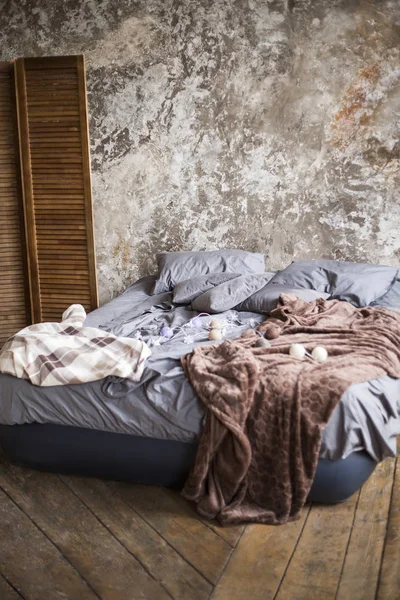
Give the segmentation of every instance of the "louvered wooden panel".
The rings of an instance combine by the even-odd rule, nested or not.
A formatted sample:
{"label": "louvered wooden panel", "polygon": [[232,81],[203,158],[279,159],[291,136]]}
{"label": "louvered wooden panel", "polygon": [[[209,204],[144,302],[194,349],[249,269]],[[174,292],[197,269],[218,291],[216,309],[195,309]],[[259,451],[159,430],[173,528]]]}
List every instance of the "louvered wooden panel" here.
{"label": "louvered wooden panel", "polygon": [[83,56],[71,56],[34,59],[20,59],[16,60],[17,101],[25,215],[29,262],[32,311],[32,318],[34,322],[60,319],[64,310],[72,303],[81,303],[88,312],[98,306],[96,271],[94,245],[85,77]]}
{"label": "louvered wooden panel", "polygon": [[15,107],[15,98],[13,65],[9,63],[0,63],[0,349],[8,337],[29,324],[29,316],[26,280],[26,269],[23,228],[21,192],[19,170],[18,141]]}

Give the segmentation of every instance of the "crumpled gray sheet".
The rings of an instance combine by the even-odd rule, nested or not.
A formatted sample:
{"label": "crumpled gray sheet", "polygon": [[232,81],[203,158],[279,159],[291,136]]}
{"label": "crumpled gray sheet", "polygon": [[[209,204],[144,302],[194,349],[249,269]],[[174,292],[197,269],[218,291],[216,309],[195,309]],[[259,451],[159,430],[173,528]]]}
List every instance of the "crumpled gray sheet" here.
{"label": "crumpled gray sheet", "polygon": [[[179,358],[190,351],[196,344],[213,343],[207,341],[208,332],[185,328],[177,332],[173,340],[152,346],[153,354],[147,362],[141,382],[137,383],[110,378],[86,384],[43,388],[32,386],[29,382],[0,374],[0,424],[19,424],[35,422],[61,424],[164,439],[172,439],[189,442],[196,440],[202,428],[204,411],[180,365]],[[383,377],[376,380],[352,386],[346,391],[322,435],[321,457],[333,459],[344,458],[356,450],[366,449],[376,461],[396,454],[396,435],[400,433],[400,380]],[[165,325],[178,328],[198,314],[185,306],[174,306],[170,292],[149,297],[155,278],[151,276],[138,281],[119,297],[88,315],[84,325],[104,328],[118,335],[131,336],[139,333],[151,344],[157,341],[160,328]],[[226,323],[225,337],[238,337],[244,330],[264,320],[262,315],[231,310],[217,316]],[[201,318],[206,325],[210,318],[205,316]],[[187,339],[189,335],[196,336],[192,343]]]}

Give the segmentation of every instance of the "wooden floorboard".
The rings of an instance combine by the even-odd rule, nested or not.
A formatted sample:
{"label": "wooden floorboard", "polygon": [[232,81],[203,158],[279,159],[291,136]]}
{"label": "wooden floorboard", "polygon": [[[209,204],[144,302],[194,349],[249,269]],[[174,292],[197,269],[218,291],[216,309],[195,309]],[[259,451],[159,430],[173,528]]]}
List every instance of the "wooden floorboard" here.
{"label": "wooden floorboard", "polygon": [[346,555],[336,600],[371,600],[375,599],[384,544],[393,483],[394,461],[385,461],[379,465],[373,475],[361,490],[354,522]]}
{"label": "wooden floorboard", "polygon": [[103,481],[86,479],[75,477],[62,477],[62,479],[82,501],[123,545],[146,569],[156,579],[178,600],[202,600],[208,598],[212,590],[211,584],[203,577],[188,563],[149,525],[126,502]]}
{"label": "wooden floorboard", "polygon": [[284,574],[287,565],[299,540],[303,527],[308,517],[309,507],[305,507],[302,513],[301,519],[281,527],[258,525],[249,525],[244,532],[222,576],[215,589],[212,600],[237,600],[247,598],[254,600],[264,600],[268,598],[274,598]]}
{"label": "wooden floorboard", "polygon": [[396,462],[393,489],[389,514],[387,529],[380,575],[378,583],[378,589],[377,600],[392,600],[400,598],[400,456]]}
{"label": "wooden floorboard", "polygon": [[209,600],[397,600],[400,596],[400,464],[391,458],[381,464],[359,493],[344,503],[331,506],[306,506],[299,520],[280,527],[257,525],[223,528],[198,516],[193,507],[176,492],[154,487],[43,473],[11,465],[0,456],[0,600],[136,600]]}
{"label": "wooden floorboard", "polygon": [[231,546],[194,516],[178,501],[162,488],[140,485],[131,485],[123,483],[113,483],[111,488],[118,492],[161,536],[177,550],[181,556],[202,574],[207,580],[213,584],[217,582],[227,561],[231,554]]}
{"label": "wooden floorboard", "polygon": [[334,600],[340,578],[341,572],[357,504],[358,494],[355,494],[352,498],[340,504],[330,506],[318,505],[312,506],[302,534],[277,595],[277,600]]}
{"label": "wooden floorboard", "polygon": [[[115,539],[92,513],[88,510],[56,475],[31,471],[23,473],[18,467],[3,465],[0,469],[0,475],[3,488],[7,493],[44,533],[91,587],[99,597],[105,597],[111,600],[121,600],[147,597],[156,600],[165,600],[170,597],[160,584],[150,577],[139,562]],[[110,578],[110,571],[114,576]]]}
{"label": "wooden floorboard", "polygon": [[186,512],[197,518],[224,540],[234,548],[239,540],[246,526],[238,525],[227,527],[223,527],[214,521],[210,521],[201,517],[196,513],[196,509],[194,503],[189,501],[182,497],[178,491],[169,490],[169,493],[182,504],[186,507]]}
{"label": "wooden floorboard", "polygon": [[0,574],[0,600],[20,600],[24,597]]}
{"label": "wooden floorboard", "polygon": [[0,567],[2,575],[19,591],[23,597],[40,600],[46,598],[78,598],[84,600],[92,600],[98,598],[79,574],[63,556],[59,550],[53,545],[24,513],[4,492],[0,490],[0,514],[1,532],[0,555]]}

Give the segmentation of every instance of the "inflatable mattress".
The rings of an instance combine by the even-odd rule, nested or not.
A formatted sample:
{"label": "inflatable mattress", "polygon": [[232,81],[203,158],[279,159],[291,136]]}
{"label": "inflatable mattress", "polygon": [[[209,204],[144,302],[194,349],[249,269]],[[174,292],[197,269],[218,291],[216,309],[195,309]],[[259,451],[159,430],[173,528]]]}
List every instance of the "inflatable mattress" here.
{"label": "inflatable mattress", "polygon": [[[29,381],[17,379],[9,375],[0,374],[0,444],[11,459],[30,466],[45,469],[170,486],[181,486],[195,457],[197,441],[203,425],[204,411],[180,365],[180,357],[189,352],[198,344],[207,343],[209,315],[200,316],[200,326],[192,327],[193,319],[200,315],[191,303],[176,303],[172,291],[153,294],[156,278],[151,276],[139,280],[118,297],[88,315],[84,325],[103,328],[118,335],[140,337],[150,345],[152,353],[146,364],[141,381],[137,383],[110,377],[90,383],[49,387],[34,387]],[[319,464],[311,495],[314,500],[338,501],[359,487],[372,471],[377,462],[396,453],[396,436],[400,431],[400,422],[397,403],[400,396],[400,382],[389,377],[382,378],[353,386],[346,391],[323,432]],[[224,338],[234,338],[264,320],[265,316],[257,312],[231,309],[219,312],[218,317],[224,325]],[[164,339],[159,332],[167,325],[175,331],[172,339]],[[352,485],[343,490],[344,473]],[[331,491],[326,495],[328,479]]]}

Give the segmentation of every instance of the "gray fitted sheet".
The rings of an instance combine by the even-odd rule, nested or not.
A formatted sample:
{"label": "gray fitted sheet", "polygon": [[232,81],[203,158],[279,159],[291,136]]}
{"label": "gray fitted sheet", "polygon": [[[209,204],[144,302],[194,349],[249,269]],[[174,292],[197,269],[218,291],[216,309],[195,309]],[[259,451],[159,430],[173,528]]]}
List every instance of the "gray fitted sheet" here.
{"label": "gray fitted sheet", "polygon": [[[27,381],[0,374],[0,423],[7,425],[37,422],[67,425],[142,436],[191,442],[197,439],[203,425],[204,411],[180,365],[179,358],[200,343],[208,343],[206,330],[192,344],[184,342],[187,332],[179,331],[172,340],[152,347],[153,353],[146,365],[141,382],[137,383],[111,378],[85,384],[53,387],[35,387]],[[354,451],[365,449],[376,461],[396,454],[396,435],[400,433],[400,380],[383,377],[379,379],[351,386],[344,394],[322,435],[321,457],[331,459],[344,458]],[[85,325],[103,328],[119,335],[134,336],[139,330],[144,340],[152,341],[163,325],[178,327],[197,315],[187,306],[174,306],[170,292],[150,297],[155,278],[147,277],[137,282],[117,298],[88,315]],[[231,310],[217,317],[235,324],[228,327],[225,337],[237,337],[250,326],[262,321],[264,317],[255,313],[236,312]],[[203,316],[205,324],[210,319]]]}

